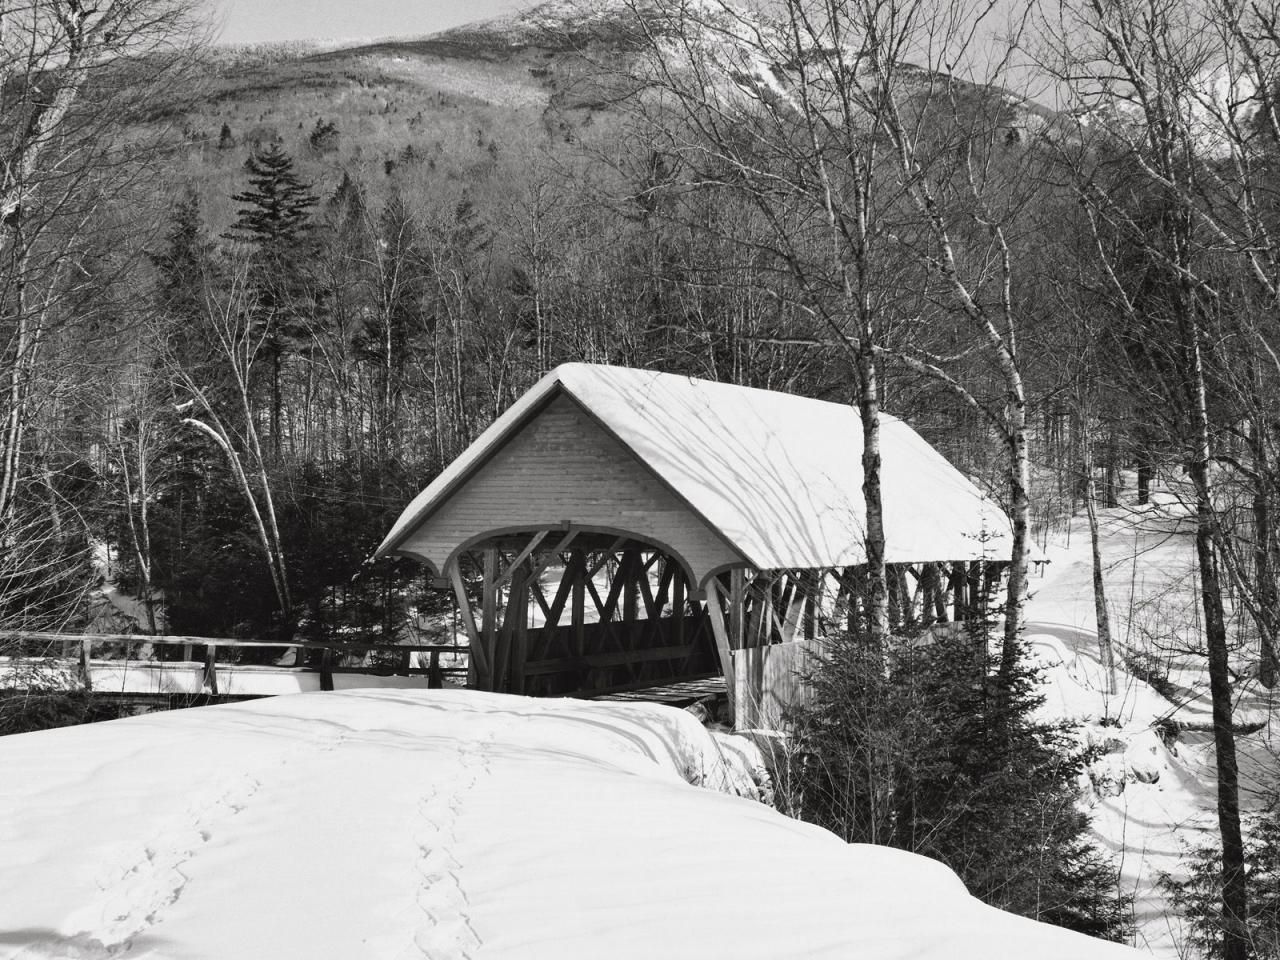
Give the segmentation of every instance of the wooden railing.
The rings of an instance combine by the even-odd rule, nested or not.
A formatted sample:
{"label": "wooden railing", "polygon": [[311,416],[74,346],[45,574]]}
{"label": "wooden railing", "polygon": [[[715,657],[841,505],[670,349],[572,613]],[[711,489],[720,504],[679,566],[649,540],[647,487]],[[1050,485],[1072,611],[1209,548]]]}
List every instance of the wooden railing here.
{"label": "wooden railing", "polygon": [[[18,654],[17,658],[48,659],[53,648],[58,648],[60,659],[76,659],[78,679],[87,690],[92,688],[91,660],[94,647],[141,645],[183,647],[182,662],[194,662],[194,647],[204,647],[203,683],[214,696],[218,694],[218,651],[223,649],[296,651],[296,663],[280,669],[319,674],[321,690],[332,690],[334,674],[392,675],[397,676],[427,675],[429,689],[441,688],[446,675],[467,675],[468,666],[441,666],[441,654],[452,653],[470,656],[466,645],[369,643],[357,642],[272,641],[190,636],[155,636],[128,634],[100,634],[88,635],[39,632],[0,631],[0,643],[45,644],[47,650],[41,654]],[[396,664],[388,671],[386,666],[339,666],[334,661],[350,655],[370,652],[399,654]],[[429,666],[412,667],[410,653],[430,653]],[[318,663],[313,666],[306,663],[308,652],[319,652]]]}

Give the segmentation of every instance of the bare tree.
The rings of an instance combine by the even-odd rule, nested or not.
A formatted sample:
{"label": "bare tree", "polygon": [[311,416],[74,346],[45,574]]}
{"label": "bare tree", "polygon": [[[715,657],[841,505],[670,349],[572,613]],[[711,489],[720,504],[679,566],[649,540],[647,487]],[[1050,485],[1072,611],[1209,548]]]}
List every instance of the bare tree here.
{"label": "bare tree", "polygon": [[[1007,60],[1000,60],[981,84],[960,80],[950,69],[967,58],[974,36],[985,28],[990,7],[963,3],[785,0],[769,20],[724,4],[691,4],[668,0],[656,21],[647,8],[634,8],[650,52],[648,73],[639,78],[641,113],[664,146],[690,166],[692,184],[745,195],[768,227],[766,237],[743,236],[741,243],[767,247],[782,265],[790,283],[773,285],[778,297],[819,324],[814,342],[845,349],[853,365],[863,430],[869,593],[872,633],[888,631],[878,438],[882,367],[886,359],[944,385],[992,426],[1006,450],[1008,499],[1014,528],[1008,578],[1002,670],[1008,675],[1016,661],[1026,593],[1030,509],[1026,395],[1018,358],[1015,253],[1006,231],[1027,197],[994,163],[995,148],[1009,133],[1012,98],[990,85],[1006,75]],[[990,359],[1001,382],[1000,399],[991,403],[965,382],[976,354]],[[958,316],[968,333],[938,338],[932,318]]]}
{"label": "bare tree", "polygon": [[[1216,0],[1194,3],[1169,0],[1083,0],[1063,5],[1043,34],[1056,40],[1045,59],[1060,76],[1080,124],[1063,134],[1060,153],[1091,225],[1100,280],[1125,327],[1137,378],[1164,401],[1166,438],[1189,474],[1210,682],[1217,771],[1217,807],[1221,839],[1224,955],[1233,960],[1249,955],[1247,894],[1243,849],[1223,571],[1259,626],[1265,674],[1274,671],[1275,596],[1272,539],[1274,384],[1257,363],[1258,353],[1274,355],[1275,310],[1280,304],[1280,251],[1275,244],[1276,208],[1270,181],[1279,129],[1274,104],[1277,58],[1275,5]],[[1223,498],[1231,484],[1223,466],[1253,483],[1257,552],[1256,576],[1250,579],[1237,537],[1224,519]],[[1250,464],[1232,454],[1232,436],[1244,433]],[[1130,179],[1117,185],[1116,168]]]}
{"label": "bare tree", "polygon": [[[0,518],[4,539],[15,540],[29,527],[33,505],[25,502],[34,468],[27,461],[34,450],[50,447],[60,395],[71,392],[83,339],[67,334],[88,318],[101,314],[108,289],[127,273],[131,246],[121,234],[107,235],[105,223],[112,217],[135,237],[147,226],[120,215],[119,202],[137,180],[151,154],[144,135],[126,149],[117,135],[163,98],[173,100],[176,82],[193,63],[200,38],[194,29],[196,4],[182,0],[109,0],[95,5],[75,0],[30,0],[0,6]],[[57,529],[62,519],[53,512],[49,521]]]}
{"label": "bare tree", "polygon": [[190,413],[180,421],[210,439],[225,455],[234,480],[248,506],[270,575],[281,615],[281,631],[291,635],[293,627],[293,606],[283,543],[279,529],[273,490],[254,409],[252,388],[255,365],[260,361],[267,334],[263,325],[253,323],[252,295],[246,268],[242,266],[231,277],[220,292],[210,291],[207,301],[207,317],[215,351],[215,368],[227,384],[226,395],[197,381],[196,373],[175,362],[169,367],[177,386],[191,398],[180,406],[180,412]]}
{"label": "bare tree", "polygon": [[[847,356],[862,424],[862,489],[866,510],[866,614],[869,634],[879,642],[890,632],[881,482],[879,345],[892,318],[889,306],[897,290],[898,268],[887,262],[882,219],[892,200],[881,196],[880,181],[887,159],[882,130],[896,71],[865,85],[861,51],[847,49],[845,32],[857,29],[856,13],[803,2],[785,2],[771,23],[728,4],[693,5],[674,0],[660,6],[661,17],[635,6],[636,21],[647,40],[647,69],[639,79],[636,114],[665,150],[686,167],[685,180],[720,197],[748,204],[762,228],[719,235],[751,251],[764,251],[771,260],[761,281],[778,299],[815,321],[823,335]],[[696,208],[687,220],[709,232],[727,225]],[[785,64],[794,73],[781,88],[768,72]],[[710,282],[726,279],[712,272]]]}

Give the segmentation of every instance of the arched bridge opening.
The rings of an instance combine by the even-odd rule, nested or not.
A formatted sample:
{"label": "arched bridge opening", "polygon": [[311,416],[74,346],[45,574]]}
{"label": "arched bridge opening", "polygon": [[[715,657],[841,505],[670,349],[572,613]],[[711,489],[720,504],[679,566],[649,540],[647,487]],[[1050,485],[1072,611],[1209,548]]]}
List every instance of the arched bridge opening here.
{"label": "arched bridge opening", "polygon": [[469,685],[486,690],[538,696],[595,696],[720,676],[721,671],[711,619],[686,564],[665,547],[621,530],[545,528],[491,532],[460,546],[445,565],[471,645]]}

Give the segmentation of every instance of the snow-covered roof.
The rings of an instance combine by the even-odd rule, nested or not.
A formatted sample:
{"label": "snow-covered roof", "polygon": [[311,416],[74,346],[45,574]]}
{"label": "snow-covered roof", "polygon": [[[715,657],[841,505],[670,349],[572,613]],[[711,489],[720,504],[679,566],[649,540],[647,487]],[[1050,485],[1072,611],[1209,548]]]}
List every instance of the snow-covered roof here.
{"label": "snow-covered roof", "polygon": [[[854,407],[799,396],[651,371],[571,362],[556,368],[534,385],[408,506],[376,552],[378,556],[394,552],[485,460],[561,391],[570,395],[757,569],[834,567],[865,563],[861,420]],[[1012,529],[1003,511],[903,421],[884,414],[881,431],[886,558],[890,563],[1007,557]]]}

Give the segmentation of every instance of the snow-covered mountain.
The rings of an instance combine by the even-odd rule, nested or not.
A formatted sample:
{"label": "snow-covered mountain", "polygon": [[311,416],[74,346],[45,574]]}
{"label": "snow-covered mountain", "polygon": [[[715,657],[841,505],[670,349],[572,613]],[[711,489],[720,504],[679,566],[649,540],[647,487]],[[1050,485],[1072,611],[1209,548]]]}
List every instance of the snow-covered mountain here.
{"label": "snow-covered mountain", "polygon": [[[628,70],[648,44],[655,46],[666,68],[696,70],[703,81],[732,95],[777,105],[795,104],[802,76],[811,82],[831,60],[829,47],[812,49],[798,55],[796,43],[750,7],[725,0],[550,0],[506,17],[473,23],[437,34],[425,42],[455,58],[475,58],[493,62],[538,57],[537,74],[554,73],[559,59],[579,57],[598,66],[597,77],[612,69]],[[1032,100],[1012,92],[902,62],[894,70],[904,103],[947,87],[948,97],[963,108],[993,112],[1001,133],[1007,142],[1027,142],[1053,126],[1057,114]],[[846,63],[862,62],[852,40]]]}
{"label": "snow-covered mountain", "polygon": [[[1196,153],[1205,159],[1218,160],[1231,156],[1233,151],[1248,150],[1260,132],[1260,113],[1264,103],[1249,66],[1220,64],[1207,67],[1185,79],[1163,79],[1164,95],[1172,100],[1173,108],[1168,112],[1182,121],[1176,135],[1185,136]],[[1085,130],[1104,129],[1131,146],[1145,146],[1147,128],[1146,109],[1139,96],[1123,83],[1099,92],[1068,112],[1070,122]]]}

